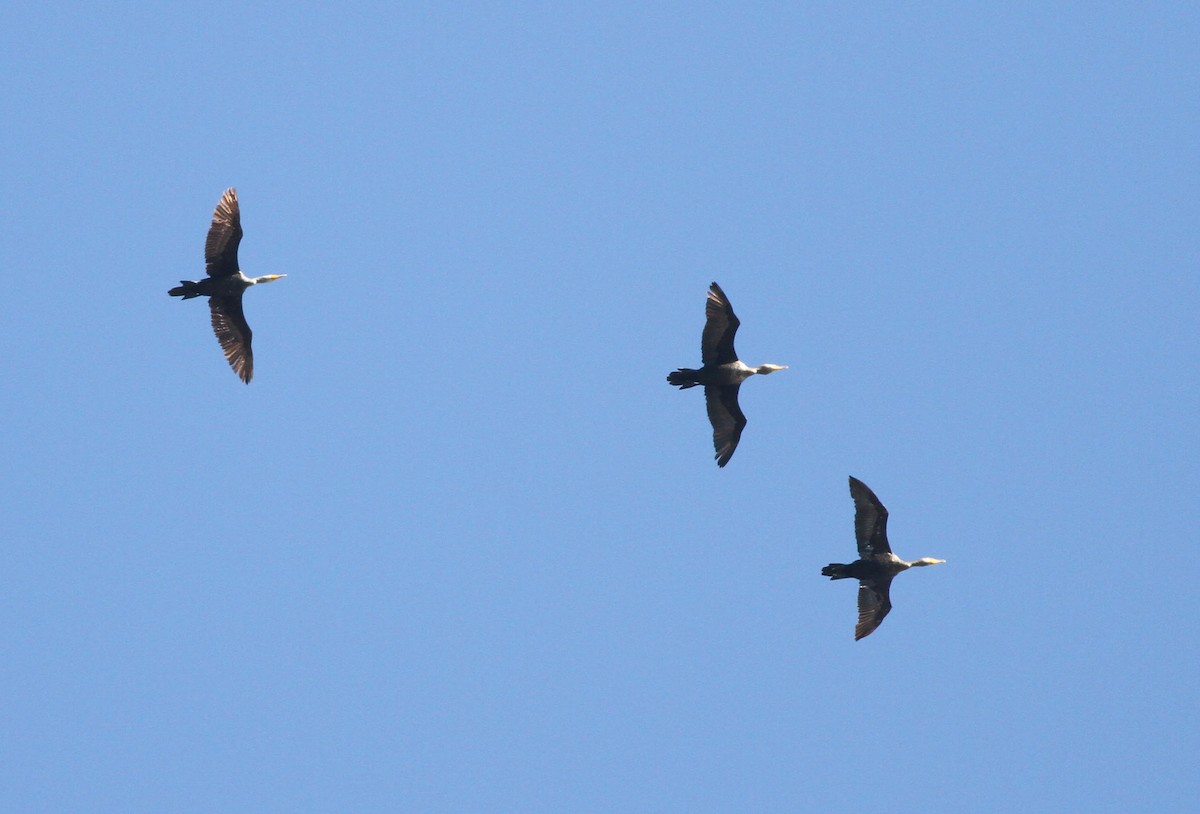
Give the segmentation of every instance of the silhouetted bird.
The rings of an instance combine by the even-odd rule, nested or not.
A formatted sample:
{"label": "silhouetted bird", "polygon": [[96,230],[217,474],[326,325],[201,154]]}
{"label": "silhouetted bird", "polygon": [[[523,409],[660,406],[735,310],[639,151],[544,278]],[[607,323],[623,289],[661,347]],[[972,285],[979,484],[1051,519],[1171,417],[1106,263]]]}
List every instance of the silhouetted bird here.
{"label": "silhouetted bird", "polygon": [[732,457],[747,421],[738,403],[738,393],[742,382],[754,374],[767,374],[787,367],[771,364],[749,367],[738,359],[734,346],[734,338],[740,323],[724,293],[717,283],[713,281],[708,292],[706,304],[706,323],[702,333],[702,367],[698,369],[681,368],[667,375],[667,382],[684,389],[699,385],[704,385],[708,416],[712,425],[716,461],[723,468]]}
{"label": "silhouetted bird", "polygon": [[168,294],[188,299],[199,296],[208,296],[213,330],[230,365],[243,382],[250,383],[253,374],[252,332],[244,316],[242,304],[243,293],[249,286],[275,281],[287,275],[274,274],[251,278],[244,275],[238,265],[237,252],[243,233],[240,222],[240,213],[236,190],[230,187],[223,195],[215,210],[205,246],[206,269],[208,277],[197,282],[181,280],[181,285],[169,290]]}
{"label": "silhouetted bird", "polygon": [[859,580],[858,605],[859,614],[854,639],[859,640],[874,631],[892,608],[889,593],[891,583],[895,575],[912,567],[945,563],[942,559],[924,558],[909,562],[902,560],[892,553],[886,534],[887,510],[869,488],[855,477],[849,477],[849,486],[856,510],[855,527],[859,559],[851,564],[829,564],[820,573],[833,579],[853,578]]}

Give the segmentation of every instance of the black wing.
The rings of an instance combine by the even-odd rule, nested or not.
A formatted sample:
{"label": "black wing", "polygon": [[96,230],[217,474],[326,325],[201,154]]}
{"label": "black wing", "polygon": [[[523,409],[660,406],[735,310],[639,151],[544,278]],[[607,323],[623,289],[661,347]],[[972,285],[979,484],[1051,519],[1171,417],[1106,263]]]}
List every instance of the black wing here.
{"label": "black wing", "polygon": [[707,365],[718,365],[738,361],[734,346],[734,338],[740,323],[724,293],[717,283],[713,282],[707,295],[706,308],[706,322],[702,337],[702,364]]}
{"label": "black wing", "polygon": [[855,641],[861,639],[873,632],[880,624],[892,608],[889,595],[892,577],[888,576],[873,580],[860,582],[858,596],[858,610],[859,614],[855,632]]}
{"label": "black wing", "polygon": [[214,212],[212,223],[206,239],[205,250],[206,270],[209,277],[223,277],[232,275],[239,271],[237,252],[243,233],[240,221],[240,212],[236,189],[230,187],[223,195]]}
{"label": "black wing", "polygon": [[716,459],[719,467],[724,467],[730,460],[740,440],[741,435],[747,421],[738,403],[738,392],[740,385],[710,386],[705,386],[705,393],[708,415],[713,428],[713,436]]}
{"label": "black wing", "polygon": [[849,479],[850,491],[856,507],[855,526],[856,538],[860,559],[870,559],[880,554],[886,554],[891,552],[886,530],[888,512],[873,492],[862,482],[851,476]]}
{"label": "black wing", "polygon": [[228,296],[211,296],[209,299],[212,327],[230,365],[242,381],[248,384],[251,380],[253,372],[253,357],[251,348],[252,332],[244,316],[242,305],[242,294]]}

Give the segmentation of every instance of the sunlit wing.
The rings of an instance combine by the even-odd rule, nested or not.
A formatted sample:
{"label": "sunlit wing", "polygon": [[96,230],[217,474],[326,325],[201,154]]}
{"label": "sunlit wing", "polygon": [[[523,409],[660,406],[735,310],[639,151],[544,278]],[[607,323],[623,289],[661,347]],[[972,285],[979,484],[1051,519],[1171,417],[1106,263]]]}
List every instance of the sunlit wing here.
{"label": "sunlit wing", "polygon": [[737,360],[734,344],[734,338],[740,323],[724,293],[717,283],[713,282],[707,295],[706,308],[706,322],[702,336],[702,361],[704,365],[729,363]]}
{"label": "sunlit wing", "polygon": [[741,435],[747,421],[738,403],[738,395],[739,385],[727,385],[725,386],[705,386],[705,393],[708,416],[712,425],[715,455],[719,467],[723,467],[729,462],[740,440]]}
{"label": "sunlit wing", "polygon": [[245,319],[242,306],[242,297],[240,293],[235,296],[213,296],[209,298],[212,327],[230,365],[243,382],[249,383],[253,373],[253,357],[251,347],[252,332]]}
{"label": "sunlit wing", "polygon": [[889,595],[890,591],[891,576],[885,579],[860,582],[858,594],[858,619],[855,631],[855,639],[859,640],[870,634],[877,628],[892,608]]}
{"label": "sunlit wing", "polygon": [[235,274],[239,269],[237,253],[243,233],[240,221],[240,212],[236,189],[230,187],[223,195],[214,212],[212,224],[208,233],[205,246],[206,271],[209,277],[221,277]]}

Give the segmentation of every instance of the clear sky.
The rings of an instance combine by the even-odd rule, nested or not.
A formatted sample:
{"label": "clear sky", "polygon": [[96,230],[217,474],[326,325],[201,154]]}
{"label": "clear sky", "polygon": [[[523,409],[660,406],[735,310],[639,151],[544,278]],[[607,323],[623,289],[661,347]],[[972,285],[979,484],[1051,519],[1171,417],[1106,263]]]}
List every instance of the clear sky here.
{"label": "clear sky", "polygon": [[[1200,794],[1195,594],[1200,394],[1200,50],[1196,3],[414,3],[13,4],[0,31],[0,164],[5,293],[0,575],[0,792],[9,812],[1189,812]],[[257,352],[254,383],[242,386],[221,357],[203,302],[168,299],[168,287],[203,274],[203,241],[225,187],[240,190],[245,272],[289,276],[245,296]],[[702,393],[669,388],[666,372],[698,363],[706,287],[720,281],[741,319],[741,358],[791,366],[742,387],[749,425],[729,467],[715,467]],[[949,561],[896,579],[893,612],[873,636],[854,642],[855,586],[821,578],[821,566],[855,556],[847,474],[864,479],[889,508],[896,553]]]}

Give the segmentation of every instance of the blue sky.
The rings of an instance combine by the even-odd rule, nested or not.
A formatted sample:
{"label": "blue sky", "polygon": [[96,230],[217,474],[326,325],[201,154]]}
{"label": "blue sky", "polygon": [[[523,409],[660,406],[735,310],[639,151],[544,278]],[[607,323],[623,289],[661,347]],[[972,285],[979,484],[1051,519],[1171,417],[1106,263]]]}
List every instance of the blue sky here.
{"label": "blue sky", "polygon": [[[208,3],[14,6],[0,35],[0,167],[7,189],[0,232],[6,251],[4,490],[0,490],[0,793],[14,812],[575,812],[1188,810],[1196,798],[1198,638],[1187,615],[1195,568],[1178,558],[1194,536],[1198,441],[1200,13],[1193,4],[586,4],[518,3],[279,5]],[[203,273],[202,240],[225,187],[241,193],[246,273],[289,276],[245,297],[256,348],[255,382],[242,386],[221,358],[203,302],[170,300],[166,288]],[[741,318],[741,358],[791,366],[742,388],[749,424],[730,466],[717,470],[700,392],[670,389],[665,373],[698,363],[705,288],[719,280]],[[854,643],[854,586],[820,578],[821,566],[854,556],[848,473],[865,480],[889,508],[896,553],[949,561],[897,579],[892,614],[874,635]]]}

